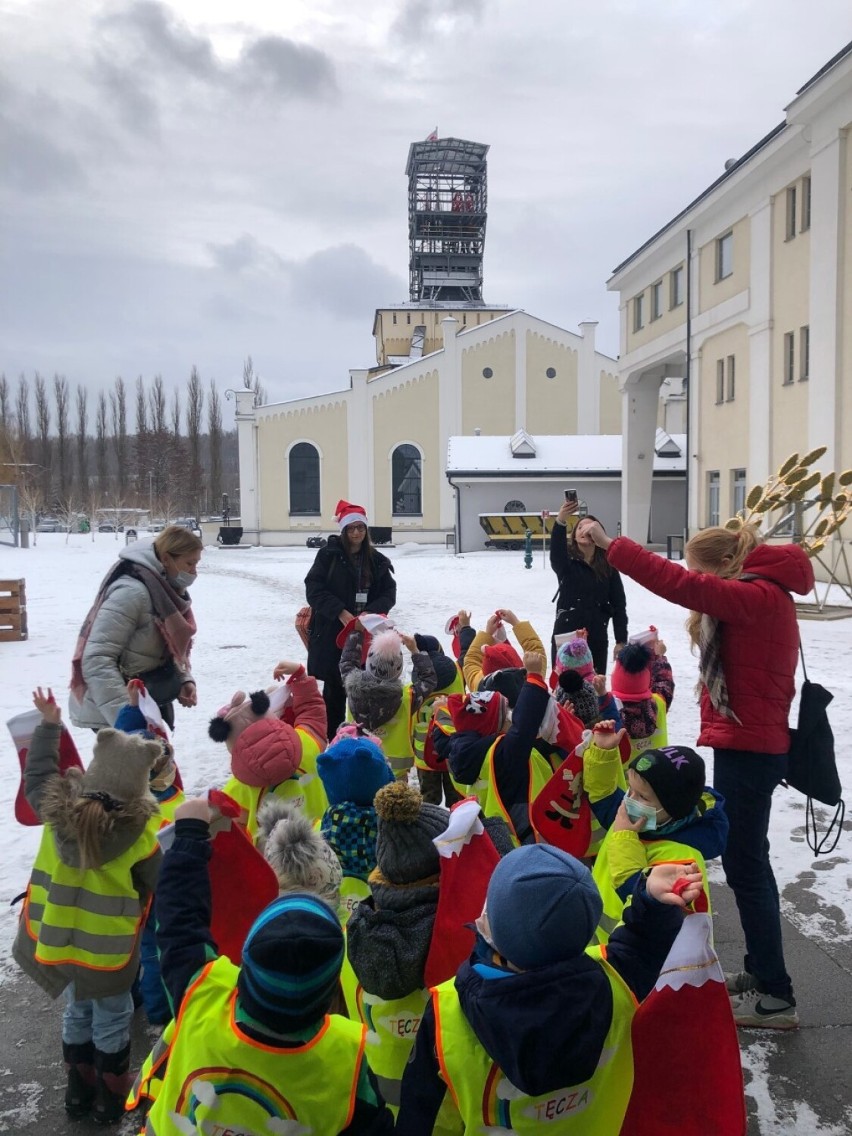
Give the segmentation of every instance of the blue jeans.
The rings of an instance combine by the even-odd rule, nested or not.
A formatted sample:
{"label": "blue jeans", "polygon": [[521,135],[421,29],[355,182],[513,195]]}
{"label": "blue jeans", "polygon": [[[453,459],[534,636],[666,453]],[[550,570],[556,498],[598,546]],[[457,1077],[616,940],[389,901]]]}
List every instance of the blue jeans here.
{"label": "blue jeans", "polygon": [[792,1001],[792,984],[786,969],[783,951],[778,890],[770,862],[768,833],[772,794],[786,773],[787,756],[728,749],[715,749],[713,786],[725,799],[725,808],[730,824],[727,846],[721,858],[727,881],[735,896],[745,940],[745,970],[755,977],[760,992]]}
{"label": "blue jeans", "polygon": [[71,982],[64,991],[65,1004],[62,1025],[62,1039],[65,1044],[78,1045],[92,1041],[96,1049],[103,1053],[118,1053],[129,1044],[131,1023],[133,1015],[133,1000],[130,992],[97,999],[74,1001],[74,986]]}

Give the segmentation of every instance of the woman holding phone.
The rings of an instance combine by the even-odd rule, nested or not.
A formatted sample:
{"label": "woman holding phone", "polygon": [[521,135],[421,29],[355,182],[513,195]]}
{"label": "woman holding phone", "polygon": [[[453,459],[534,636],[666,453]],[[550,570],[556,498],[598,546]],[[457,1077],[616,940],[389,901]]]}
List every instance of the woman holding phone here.
{"label": "woman holding phone", "polygon": [[557,608],[551,643],[551,663],[555,661],[555,635],[585,629],[596,673],[606,674],[609,659],[608,626],[612,620],[616,654],[627,641],[628,626],[624,588],[618,571],[610,566],[604,553],[597,547],[588,532],[600,521],[591,515],[576,519],[579,506],[576,490],[565,490],[565,500],[557,515],[550,541],[550,563],[558,579]]}

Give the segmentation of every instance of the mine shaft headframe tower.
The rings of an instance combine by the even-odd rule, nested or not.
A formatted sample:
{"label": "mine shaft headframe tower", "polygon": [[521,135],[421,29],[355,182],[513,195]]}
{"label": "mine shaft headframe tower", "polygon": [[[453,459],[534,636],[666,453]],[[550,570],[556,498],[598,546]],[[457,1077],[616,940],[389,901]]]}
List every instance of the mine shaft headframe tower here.
{"label": "mine shaft headframe tower", "polygon": [[410,147],[406,170],[409,182],[410,301],[417,303],[441,302],[482,303],[483,261],[487,211],[487,145],[453,138],[413,143]]}

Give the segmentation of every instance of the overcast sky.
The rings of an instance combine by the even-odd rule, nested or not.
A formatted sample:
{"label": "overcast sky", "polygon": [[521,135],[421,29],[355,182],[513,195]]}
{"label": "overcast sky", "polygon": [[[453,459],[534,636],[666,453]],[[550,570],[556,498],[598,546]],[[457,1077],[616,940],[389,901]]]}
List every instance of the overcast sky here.
{"label": "overcast sky", "polygon": [[273,401],[348,387],[348,367],[373,365],[372,315],[376,305],[407,300],[406,163],[409,143],[432,132],[490,144],[485,300],[516,306],[573,330],[582,319],[599,320],[598,347],[617,355],[617,309],[604,284],[612,269],[774,125],[798,88],[852,37],[851,0],[439,0],[105,0],[0,0],[0,371],[62,373],[95,389],[140,374],[182,384],[193,364],[222,387],[238,385],[249,353]]}

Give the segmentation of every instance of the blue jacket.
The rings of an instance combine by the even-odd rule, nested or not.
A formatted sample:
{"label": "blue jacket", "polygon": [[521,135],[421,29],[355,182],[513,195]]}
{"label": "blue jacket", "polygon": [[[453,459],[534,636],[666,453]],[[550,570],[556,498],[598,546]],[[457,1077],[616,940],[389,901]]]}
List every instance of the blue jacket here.
{"label": "blue jacket", "polygon": [[[517,973],[495,964],[489,946],[479,938],[473,955],[459,970],[455,982],[462,1010],[479,1041],[511,1083],[527,1095],[539,1095],[588,1079],[597,1067],[612,1018],[612,989],[602,965],[586,954],[540,969]],[[613,933],[607,948],[607,959],[640,1001],[650,993],[680,928],[683,916],[680,908],[659,903],[647,894],[642,876],[621,925]],[[434,1009],[429,1002],[401,1086],[401,1108],[396,1129],[408,1136],[427,1136],[431,1133],[447,1087],[440,1076],[435,1044]]]}

